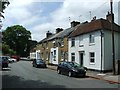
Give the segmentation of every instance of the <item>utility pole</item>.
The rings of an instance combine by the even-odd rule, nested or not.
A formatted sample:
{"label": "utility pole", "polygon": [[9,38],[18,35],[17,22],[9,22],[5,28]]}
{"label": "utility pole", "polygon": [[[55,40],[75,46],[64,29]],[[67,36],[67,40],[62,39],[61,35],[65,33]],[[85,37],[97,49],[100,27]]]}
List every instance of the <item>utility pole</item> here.
{"label": "utility pole", "polygon": [[113,65],[113,75],[115,75],[115,51],[114,38],[114,30],[113,26],[114,22],[114,18],[113,14],[114,16],[113,11],[113,0],[110,0],[111,12],[112,17],[111,18],[111,24],[112,36],[112,53]]}

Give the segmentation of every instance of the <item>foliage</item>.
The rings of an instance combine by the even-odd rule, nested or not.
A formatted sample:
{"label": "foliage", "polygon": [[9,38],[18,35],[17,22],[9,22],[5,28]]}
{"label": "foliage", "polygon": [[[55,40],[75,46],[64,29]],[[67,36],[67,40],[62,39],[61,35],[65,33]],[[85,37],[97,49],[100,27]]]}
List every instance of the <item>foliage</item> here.
{"label": "foliage", "polygon": [[4,31],[3,32],[3,41],[7,43],[6,44],[10,46],[10,48],[14,50],[15,52],[16,50],[16,54],[22,56],[26,56],[27,48],[28,48],[29,40],[31,37],[31,32],[27,30],[22,26],[18,25],[14,25],[16,26],[6,27],[8,28]]}
{"label": "foliage", "polygon": [[4,0],[5,1],[0,0],[0,5],[3,7],[0,7],[1,8],[0,11],[3,12],[3,11],[6,7],[7,4],[7,6],[11,3],[7,0],[6,1]]}
{"label": "foliage", "polygon": [[16,52],[11,49],[10,49],[9,45],[4,44],[6,43],[1,43],[3,44],[0,44],[0,47],[2,47],[2,51],[3,55],[9,54],[10,55],[16,54]]}

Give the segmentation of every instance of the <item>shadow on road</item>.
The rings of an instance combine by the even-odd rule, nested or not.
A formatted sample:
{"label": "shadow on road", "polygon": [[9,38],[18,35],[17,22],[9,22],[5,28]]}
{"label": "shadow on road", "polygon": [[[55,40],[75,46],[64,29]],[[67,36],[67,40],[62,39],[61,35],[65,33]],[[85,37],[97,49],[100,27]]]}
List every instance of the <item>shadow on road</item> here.
{"label": "shadow on road", "polygon": [[[8,88],[65,88],[65,86],[59,85],[51,85],[50,83],[44,82],[40,80],[25,80],[25,79],[18,76],[17,76],[3,75],[2,78],[2,87],[3,89]],[[63,89],[66,90],[68,89]]]}

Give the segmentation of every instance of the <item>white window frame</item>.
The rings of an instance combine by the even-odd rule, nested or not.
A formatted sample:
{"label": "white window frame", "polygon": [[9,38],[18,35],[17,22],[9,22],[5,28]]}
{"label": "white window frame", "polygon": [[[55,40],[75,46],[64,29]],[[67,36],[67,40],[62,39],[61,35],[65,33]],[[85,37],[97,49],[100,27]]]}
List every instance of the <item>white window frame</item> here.
{"label": "white window frame", "polygon": [[[89,56],[90,64],[95,64],[95,56],[95,52],[89,52]],[[94,62],[91,62],[91,58],[92,60],[93,58]],[[94,54],[93,56],[90,54]]]}

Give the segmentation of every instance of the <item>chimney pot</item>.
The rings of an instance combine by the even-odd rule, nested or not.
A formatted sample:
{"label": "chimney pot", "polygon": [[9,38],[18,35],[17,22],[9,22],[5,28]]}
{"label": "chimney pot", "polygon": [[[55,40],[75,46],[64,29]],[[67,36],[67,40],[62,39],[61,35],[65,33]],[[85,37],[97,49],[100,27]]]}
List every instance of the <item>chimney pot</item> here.
{"label": "chimney pot", "polygon": [[75,27],[77,25],[81,23],[77,21],[72,21],[71,23],[71,27]]}
{"label": "chimney pot", "polygon": [[[106,18],[110,23],[112,20],[112,15],[108,10],[108,15],[107,13]],[[113,22],[114,20],[114,13],[113,15]]]}
{"label": "chimney pot", "polygon": [[58,33],[64,30],[61,28],[57,28],[56,31],[56,33]]}
{"label": "chimney pot", "polygon": [[53,34],[49,31],[47,31],[46,36],[47,38]]}

